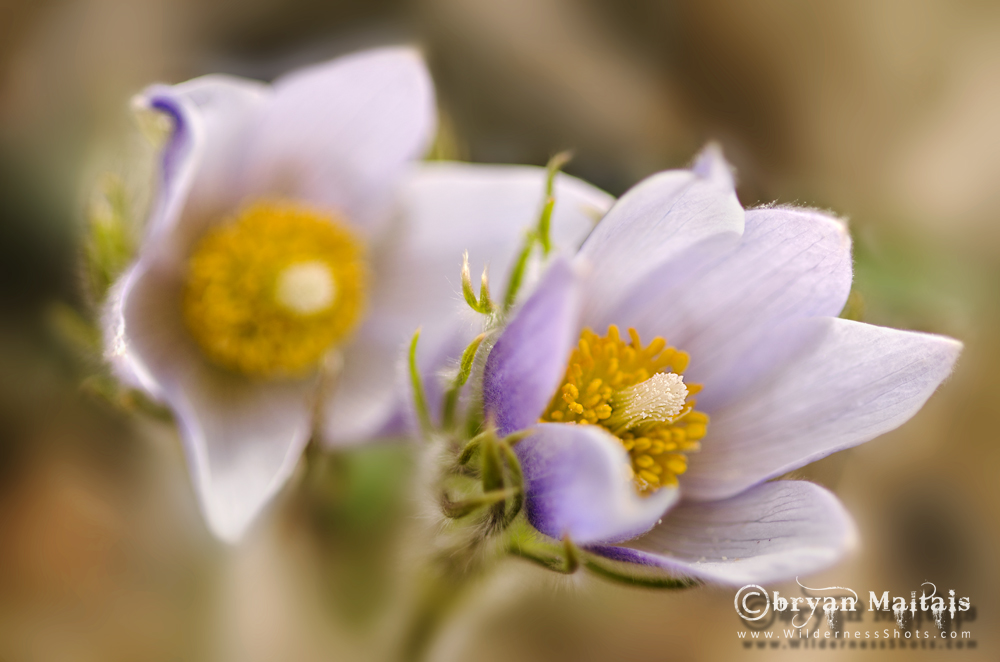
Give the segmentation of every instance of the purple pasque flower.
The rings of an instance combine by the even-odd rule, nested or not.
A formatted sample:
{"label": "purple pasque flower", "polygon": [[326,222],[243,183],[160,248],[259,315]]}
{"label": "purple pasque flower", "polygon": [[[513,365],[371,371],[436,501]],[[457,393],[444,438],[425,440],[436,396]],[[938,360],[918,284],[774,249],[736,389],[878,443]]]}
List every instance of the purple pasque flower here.
{"label": "purple pasque flower", "polygon": [[[773,581],[813,572],[834,563],[855,541],[853,520],[831,492],[807,481],[766,481],[895,428],[913,416],[952,369],[962,344],[947,337],[885,328],[837,318],[850,292],[852,267],[849,236],[841,220],[807,208],[775,207],[744,210],[737,200],[729,168],[716,147],[708,147],[690,170],[665,171],[642,181],[617,201],[571,261],[557,259],[496,341],[483,368],[483,397],[486,414],[503,435],[533,427],[533,433],[515,446],[525,475],[527,519],[543,534],[572,541],[608,558],[661,568],[674,575],[732,584]],[[628,339],[617,328],[631,329]]]}
{"label": "purple pasque flower", "polygon": [[[418,162],[434,134],[436,112],[432,82],[420,55],[410,48],[383,48],[350,55],[280,77],[273,85],[215,74],[172,86],[153,85],[136,99],[138,110],[167,118],[168,138],[162,150],[157,196],[136,261],[113,288],[105,318],[107,355],[119,378],[170,407],[178,423],[195,489],[210,529],[223,540],[236,541],[289,477],[314,429],[327,446],[354,443],[405,432],[406,393],[397,377],[399,346],[423,323],[422,363],[436,366],[463,333],[456,255],[470,247],[480,260],[509,261],[520,239],[520,224],[510,219],[534,217],[546,183],[544,169]],[[559,194],[570,199],[552,223],[566,241],[580,241],[611,202],[606,194],[566,176],[558,180]]]}

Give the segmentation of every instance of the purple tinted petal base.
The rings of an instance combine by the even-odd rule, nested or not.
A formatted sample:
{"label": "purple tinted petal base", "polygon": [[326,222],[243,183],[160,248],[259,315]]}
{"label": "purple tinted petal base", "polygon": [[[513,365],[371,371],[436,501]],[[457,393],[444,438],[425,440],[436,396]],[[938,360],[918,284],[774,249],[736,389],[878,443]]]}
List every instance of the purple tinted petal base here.
{"label": "purple tinted petal base", "polygon": [[621,443],[609,433],[597,426],[559,423],[537,424],[533,434],[520,442],[516,447],[526,482],[526,514],[532,525],[541,532],[554,538],[568,536],[577,544],[610,543],[628,540],[648,531],[678,499],[678,490],[664,488],[648,496],[640,496],[631,474],[629,458]]}
{"label": "purple tinted petal base", "polygon": [[529,427],[538,421],[562,380],[570,351],[577,337],[580,300],[580,286],[574,271],[565,260],[555,259],[535,291],[504,330],[490,352],[483,372],[483,399],[486,413],[502,436]]}

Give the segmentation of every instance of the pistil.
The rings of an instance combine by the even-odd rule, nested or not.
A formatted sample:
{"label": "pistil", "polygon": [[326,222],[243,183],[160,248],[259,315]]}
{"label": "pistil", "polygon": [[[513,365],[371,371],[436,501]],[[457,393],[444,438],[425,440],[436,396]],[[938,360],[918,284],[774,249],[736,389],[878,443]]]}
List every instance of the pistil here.
{"label": "pistil", "polygon": [[665,339],[657,337],[644,347],[635,329],[629,329],[629,343],[622,339],[617,328],[613,324],[602,338],[587,328],[582,332],[578,346],[572,351],[564,379],[541,420],[547,422],[600,425],[616,437],[630,455],[635,484],[640,493],[649,493],[661,487],[677,485],[677,477],[687,470],[687,453],[697,451],[707,431],[708,417],[694,409],[696,402],[693,397],[702,387],[697,384],[684,384],[682,374],[688,363],[688,355],[667,345]]}

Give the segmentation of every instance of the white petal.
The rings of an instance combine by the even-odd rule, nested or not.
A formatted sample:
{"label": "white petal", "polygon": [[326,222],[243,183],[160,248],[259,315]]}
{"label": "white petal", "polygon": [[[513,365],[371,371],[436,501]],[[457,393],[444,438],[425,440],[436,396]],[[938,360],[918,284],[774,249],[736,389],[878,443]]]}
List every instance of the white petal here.
{"label": "white petal", "polygon": [[320,434],[327,447],[357,444],[377,435],[393,416],[400,403],[396,392],[400,390],[397,370],[402,359],[402,342],[393,346],[364,338],[365,327],[360,330],[361,337],[344,348],[341,367],[335,383],[328,393],[324,393]]}
{"label": "white petal", "polygon": [[[399,278],[418,279],[417,284],[425,282],[421,274],[428,269],[433,273],[433,282],[442,300],[461,298],[460,268],[462,251],[468,250],[473,278],[477,286],[483,267],[489,264],[493,296],[501,298],[517,250],[521,247],[526,231],[536,225],[544,200],[545,168],[527,166],[479,165],[443,162],[431,162],[415,167],[403,185],[401,195],[402,220],[397,235],[405,265],[397,270]],[[555,180],[555,202],[550,233],[555,247],[572,254],[611,206],[613,198],[604,192],[574,177],[560,173]],[[413,284],[402,291],[413,291]]]}
{"label": "white petal", "polygon": [[[358,334],[358,338],[343,350],[343,371],[338,375],[335,387],[325,397],[322,408],[322,425],[320,431],[323,442],[329,447],[359,444],[373,439],[404,436],[417,429],[407,362],[408,341],[417,327],[414,317],[410,319],[412,326],[400,326],[398,320],[382,324],[383,316],[369,318]],[[446,336],[434,343],[424,342],[426,330],[422,329],[417,354],[418,369],[423,377],[425,399],[433,421],[437,422],[444,392],[440,373],[454,357],[459,356],[472,337],[471,333],[455,333],[450,339]],[[384,331],[400,329],[404,332],[392,337]]]}
{"label": "white petal", "polygon": [[170,407],[177,417],[195,487],[211,530],[220,538],[233,543],[241,537],[250,523],[290,476],[309,437],[316,378],[273,382],[254,381],[208,365],[181,324],[180,307],[181,282],[174,273],[143,262],[129,279],[123,297],[123,332],[121,349],[145,380],[149,391]]}
{"label": "white petal", "polygon": [[220,220],[239,201],[238,172],[246,146],[247,133],[271,94],[267,86],[255,81],[220,75],[210,75],[172,86],[154,85],[133,101],[137,108],[165,113],[173,124],[171,135],[163,149],[157,196],[147,227],[148,239],[142,249],[181,253],[202,233],[206,225]]}
{"label": "white petal", "polygon": [[648,531],[677,499],[677,489],[662,488],[646,498],[639,495],[631,474],[629,458],[620,441],[598,426],[549,423],[535,426],[533,434],[520,442],[515,448],[521,462],[526,482],[526,508],[528,519],[539,531],[557,539],[568,536],[578,544],[611,543],[629,539]]}
{"label": "white petal", "polygon": [[657,335],[665,336],[671,344],[690,353],[692,360],[684,379],[706,386],[698,400],[702,409],[717,408],[749,386],[778,357],[770,352],[783,352],[793,340],[774,342],[775,328],[791,320],[819,316],[836,316],[842,310],[850,290],[852,273],[849,235],[840,220],[809,209],[770,208],[747,211],[745,230],[738,246],[727,252],[712,251],[701,245],[644,281],[606,322],[636,327],[647,340]]}
{"label": "white petal", "polygon": [[289,74],[275,81],[273,99],[253,133],[247,157],[244,188],[249,195],[304,199],[341,213],[352,222],[363,226],[383,216],[392,200],[391,191],[409,162],[423,155],[435,130],[436,112],[432,81],[420,55],[411,48],[385,48],[360,52]]}
{"label": "white petal", "polygon": [[714,412],[700,452],[690,455],[688,472],[680,479],[685,498],[714,499],[729,497],[754,484],[802,466],[837,451],[863,443],[893,429],[912,417],[951,371],[962,344],[946,337],[879,327],[835,318],[816,318],[799,323],[810,343],[732,404]]}
{"label": "white petal", "polygon": [[[345,351],[345,369],[333,398],[327,403],[323,438],[330,444],[350,443],[379,432],[386,421],[397,417],[410,405],[405,379],[394,378],[399,371],[404,346],[418,326],[422,328],[418,354],[420,368],[426,376],[429,402],[438,388],[436,375],[458,356],[477,331],[478,321],[462,300],[460,272],[462,252],[468,249],[476,288],[483,265],[490,264],[493,297],[499,301],[503,297],[508,269],[521,245],[527,229],[535,223],[544,197],[545,168],[432,162],[413,167],[401,186],[398,215],[386,243],[377,247],[371,315],[357,335],[358,341]],[[556,203],[551,223],[554,245],[574,250],[613,201],[607,194],[577,179],[561,174],[556,181]]]}
{"label": "white petal", "polygon": [[583,245],[577,259],[592,268],[591,284],[584,315],[587,324],[599,329],[609,310],[637,284],[656,269],[684,253],[691,247],[713,237],[723,243],[735,244],[743,232],[744,211],[737,199],[729,170],[717,149],[711,146],[699,158],[693,170],[672,170],[653,175],[626,192],[612,208]]}
{"label": "white petal", "polygon": [[778,481],[758,486],[731,499],[706,503],[683,502],[668,513],[662,522],[647,534],[623,547],[608,547],[595,550],[609,558],[659,567],[677,575],[734,585],[782,581],[819,571],[833,564],[856,545],[856,531],[850,516],[832,493],[812,483],[797,481]]}
{"label": "white petal", "polygon": [[[468,326],[458,312],[464,309],[460,278],[462,253],[468,249],[473,282],[477,290],[483,266],[490,265],[491,292],[495,301],[502,302],[510,267],[523,242],[526,231],[536,223],[544,195],[545,168],[517,166],[493,166],[438,162],[415,165],[400,187],[398,216],[386,242],[377,247],[372,313],[380,317],[376,332],[394,346],[409,338],[418,325],[424,327],[420,343],[438,346],[450,336],[456,324]],[[561,174],[556,181],[556,203],[551,223],[554,244],[573,252],[612,202],[612,197],[580,180]]]}

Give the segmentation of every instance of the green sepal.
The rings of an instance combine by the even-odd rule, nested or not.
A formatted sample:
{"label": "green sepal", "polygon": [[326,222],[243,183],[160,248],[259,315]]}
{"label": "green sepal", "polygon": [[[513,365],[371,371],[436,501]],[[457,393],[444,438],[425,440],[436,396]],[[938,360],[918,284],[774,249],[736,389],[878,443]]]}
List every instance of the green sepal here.
{"label": "green sepal", "polygon": [[482,441],[487,435],[494,434],[491,428],[485,431],[480,433],[471,439],[462,450],[456,462],[457,466],[462,466],[468,463],[479,448]]}
{"label": "green sepal", "polygon": [[518,490],[513,497],[510,505],[504,514],[502,521],[502,527],[507,528],[522,510],[524,501],[523,482],[523,472],[520,465],[519,459],[513,451],[510,445],[506,439],[499,441],[498,446],[508,469],[512,486]]}
{"label": "green sepal", "polygon": [[87,213],[87,234],[84,247],[89,294],[95,302],[102,302],[110,286],[125,269],[133,258],[135,251],[135,244],[130,219],[129,201],[125,184],[119,176],[108,173],[101,178],[91,199]]}
{"label": "green sepal", "polygon": [[480,296],[476,295],[472,285],[468,256],[468,251],[463,252],[463,262],[461,272],[462,290],[465,301],[474,311],[486,315],[491,315],[495,310],[495,306],[492,301],[490,296],[488,282],[488,269],[484,268],[481,278]]}
{"label": "green sepal", "polygon": [[449,389],[445,395],[442,416],[442,427],[450,428],[454,420],[454,415],[461,389],[466,383],[470,375],[475,357],[479,347],[487,334],[482,333],[473,340],[464,351],[460,360],[459,371]]}
{"label": "green sepal", "polygon": [[74,308],[67,304],[60,302],[55,302],[46,307],[46,321],[49,327],[61,341],[79,357],[92,364],[99,364],[102,359],[103,351],[103,345],[101,331]]}
{"label": "green sepal", "polygon": [[701,581],[689,578],[679,578],[661,574],[656,574],[635,568],[624,569],[627,564],[605,559],[578,547],[566,535],[559,545],[541,540],[537,534],[534,535],[521,531],[512,533],[506,549],[509,554],[520,557],[557,572],[571,574],[581,567],[590,573],[609,581],[630,586],[666,590],[679,590],[701,585]]}
{"label": "green sepal", "polygon": [[[574,544],[568,536],[563,536],[562,547],[566,571],[571,572],[581,566],[589,572],[609,581],[637,587],[673,590],[690,588],[701,584],[698,580],[687,578],[677,578],[662,574],[655,574],[638,569],[633,564],[617,563],[581,549]],[[631,566],[627,571],[624,566]],[[620,570],[614,566],[621,566]]]}
{"label": "green sepal", "polygon": [[492,314],[496,308],[491,299],[489,289],[488,266],[487,264],[482,273],[481,278],[479,304],[480,311],[483,311],[483,314]]}
{"label": "green sepal", "polygon": [[522,283],[526,266],[537,237],[535,231],[529,231],[526,236],[524,244],[518,256],[509,278],[506,292],[504,300],[504,311],[509,311],[513,306]]}
{"label": "green sepal", "polygon": [[556,176],[571,158],[571,152],[565,151],[557,154],[550,159],[547,165],[545,196],[536,226],[525,234],[524,242],[515,263],[510,275],[504,299],[503,311],[507,312],[511,309],[516,301],[519,290],[522,284],[526,267],[532,251],[536,243],[540,245],[544,257],[548,256],[552,249],[551,236],[551,221],[555,203],[554,184]]}
{"label": "green sepal", "polygon": [[[465,445],[456,462],[458,466],[467,464],[472,458],[474,454],[478,449],[484,438],[489,435],[495,436],[495,430],[489,428],[475,436]],[[533,433],[531,430],[524,430],[508,435],[499,442],[509,448],[513,448],[520,441]],[[515,469],[520,477],[520,466],[518,462]]]}
{"label": "green sepal", "polygon": [[536,536],[524,531],[519,531],[510,536],[506,549],[508,554],[528,560],[549,570],[563,574],[573,574],[579,569],[579,555],[568,538],[564,539],[563,544],[559,546],[540,541]]}
{"label": "green sepal", "polygon": [[586,570],[604,579],[618,583],[637,587],[670,590],[676,590],[694,587],[703,584],[699,580],[688,578],[677,578],[665,575],[658,575],[642,571],[634,572],[619,570],[612,567],[613,561],[597,561],[595,554],[585,553],[582,560]]}
{"label": "green sepal", "polygon": [[484,493],[502,489],[504,485],[503,466],[498,441],[494,433],[491,429],[483,437],[480,444],[482,488]]}
{"label": "green sepal", "polygon": [[516,487],[523,487],[523,472],[521,468],[519,460],[509,444],[503,439],[496,444],[505,463],[510,474],[511,484]]}
{"label": "green sepal", "polygon": [[413,403],[424,438],[429,438],[433,428],[425,396],[422,380],[417,367],[416,352],[421,328],[417,328],[413,336],[409,347],[408,362],[409,373],[413,395]]}
{"label": "green sepal", "polygon": [[503,442],[512,448],[525,438],[535,433],[531,428],[526,430],[522,430],[508,435],[502,439]]}
{"label": "green sepal", "polygon": [[549,255],[552,247],[550,234],[552,214],[555,206],[554,185],[555,177],[572,158],[572,152],[564,151],[552,156],[547,165],[546,196],[538,223],[537,236],[545,257]]}
{"label": "green sepal", "polygon": [[518,545],[508,547],[508,554],[527,560],[550,570],[564,574],[572,574],[567,570],[565,557],[549,554],[543,551]]}
{"label": "green sepal", "polygon": [[512,487],[503,489],[486,492],[480,495],[460,500],[451,500],[446,493],[442,495],[441,503],[443,512],[447,517],[455,519],[463,517],[478,509],[504,503],[509,499],[517,497],[521,489]]}

